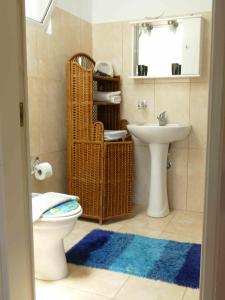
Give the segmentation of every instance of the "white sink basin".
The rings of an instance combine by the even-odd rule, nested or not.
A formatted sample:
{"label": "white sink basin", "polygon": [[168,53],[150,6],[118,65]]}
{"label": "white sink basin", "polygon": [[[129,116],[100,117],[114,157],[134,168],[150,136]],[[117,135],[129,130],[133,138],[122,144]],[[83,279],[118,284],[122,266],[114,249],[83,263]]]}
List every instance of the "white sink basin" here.
{"label": "white sink basin", "polygon": [[149,189],[150,187],[148,206],[147,214],[152,217],[166,217],[169,213],[169,209],[167,191],[167,160],[169,143],[170,143],[184,139],[189,135],[191,129],[190,125],[169,124],[165,126],[160,126],[157,124],[150,124],[129,124],[128,129],[135,137],[144,143],[148,144],[151,163],[149,167],[150,167],[151,172]]}
{"label": "white sink basin", "polygon": [[128,129],[130,132],[132,134],[141,141],[148,144],[155,143],[160,144],[165,143],[169,143],[185,139],[189,134],[191,129],[190,125],[168,124],[165,126],[160,126],[157,124],[151,124],[145,123],[147,124],[130,124],[128,125]]}

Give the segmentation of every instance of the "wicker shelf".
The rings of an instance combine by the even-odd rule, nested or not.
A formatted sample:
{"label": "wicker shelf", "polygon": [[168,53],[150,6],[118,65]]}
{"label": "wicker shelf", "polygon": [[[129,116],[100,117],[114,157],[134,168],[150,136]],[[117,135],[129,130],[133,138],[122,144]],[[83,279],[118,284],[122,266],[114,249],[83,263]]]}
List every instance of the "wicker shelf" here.
{"label": "wicker shelf", "polygon": [[120,80],[120,76],[108,77],[98,76],[94,75],[93,78],[93,80],[98,81],[108,81],[119,82]]}
{"label": "wicker shelf", "polygon": [[94,100],[93,103],[95,105],[113,105],[111,106],[117,105],[117,106],[121,104],[116,103],[112,103],[104,101],[100,101]]}
{"label": "wicker shelf", "polygon": [[120,77],[118,76],[113,78],[93,76],[93,72],[95,61],[86,54],[81,53],[72,57],[67,64],[68,96],[68,193],[80,196],[80,202],[83,209],[83,217],[97,220],[101,223],[106,220],[127,216],[132,213],[133,175],[134,170],[133,161],[134,151],[133,142],[129,134],[125,141],[114,142],[104,141],[104,130],[122,130],[127,129],[127,120],[120,120],[120,105],[116,104],[99,101],[93,101],[93,89],[100,91],[116,91],[120,90]]}

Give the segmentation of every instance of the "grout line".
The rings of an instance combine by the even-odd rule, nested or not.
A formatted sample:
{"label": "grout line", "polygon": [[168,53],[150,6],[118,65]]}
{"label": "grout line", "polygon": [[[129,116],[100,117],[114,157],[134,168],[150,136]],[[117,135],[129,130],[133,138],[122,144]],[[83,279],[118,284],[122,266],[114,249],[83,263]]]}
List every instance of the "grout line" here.
{"label": "grout line", "polygon": [[186,296],[187,289],[186,287],[185,289],[181,300],[184,300],[185,294]]}
{"label": "grout line", "polygon": [[[74,279],[75,278],[71,278],[69,283],[65,282],[59,282],[57,283],[53,282],[47,283],[48,287],[50,284],[53,288],[54,287],[60,286],[70,290],[79,291],[79,292],[87,294],[91,296],[94,295],[102,297],[108,299],[114,299],[115,296],[117,296],[118,293],[127,281],[128,279],[127,277],[119,290],[115,292],[115,295],[110,296],[107,295],[103,293],[91,290],[88,290],[79,286],[73,286],[72,283]],[[78,266],[84,269],[92,269],[96,271],[100,270],[100,271],[104,269],[101,269],[84,266]],[[116,273],[114,272],[109,270],[105,270],[112,273]],[[76,266],[77,268],[77,265],[71,264],[72,267]],[[123,274],[126,276],[128,275]],[[68,277],[69,278],[70,274]],[[92,276],[91,274],[90,276]],[[71,272],[70,273],[71,275]]]}
{"label": "grout line", "polygon": [[60,285],[62,287],[66,289],[77,291],[81,293],[83,293],[87,295],[94,296],[92,295],[97,296],[98,296],[108,299],[113,299],[113,297],[111,297],[104,295],[100,293],[89,291],[75,287],[73,287],[73,286],[60,283],[58,286]]}
{"label": "grout line", "polygon": [[189,177],[188,179],[189,171],[189,164],[190,154],[190,150],[188,146],[187,151],[187,158],[186,173],[186,194],[185,192],[186,196],[186,211],[188,211],[188,197],[189,181]]}
{"label": "grout line", "polygon": [[164,229],[162,231],[159,236],[159,238],[162,234],[167,232],[166,229],[175,217],[175,215],[173,215],[171,219],[166,225]]}
{"label": "grout line", "polygon": [[116,298],[121,290],[123,289],[127,282],[130,278],[131,276],[128,275],[127,279],[126,279],[122,285],[116,293],[112,299],[116,299]]}
{"label": "grout line", "polygon": [[[189,184],[188,175],[189,159],[190,142],[190,134],[188,138],[187,157],[187,163],[186,168],[187,166],[186,177],[186,194],[185,192],[186,196],[186,211],[188,208],[188,188]],[[191,87],[192,85],[190,81],[189,86],[189,122],[190,124],[191,112]]]}

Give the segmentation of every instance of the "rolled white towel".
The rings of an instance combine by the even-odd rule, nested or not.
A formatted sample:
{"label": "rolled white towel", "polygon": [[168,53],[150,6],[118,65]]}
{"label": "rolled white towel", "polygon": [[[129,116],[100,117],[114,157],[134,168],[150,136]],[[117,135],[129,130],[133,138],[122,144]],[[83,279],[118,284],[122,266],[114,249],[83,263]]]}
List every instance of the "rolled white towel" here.
{"label": "rolled white towel", "polygon": [[109,102],[112,103],[117,104],[121,103],[121,99],[122,100],[120,95],[113,95],[109,97],[111,98],[110,99]]}
{"label": "rolled white towel", "polygon": [[116,96],[120,96],[121,98],[120,94],[121,96],[121,91],[109,92],[94,91],[93,94],[93,96],[94,100],[99,101],[112,101],[111,98]]}
{"label": "rolled white towel", "polygon": [[32,214],[33,222],[37,221],[42,215],[45,212],[61,203],[71,200],[75,200],[79,201],[79,197],[77,196],[63,194],[59,193],[49,192],[47,193],[37,195],[39,196],[32,197]]}
{"label": "rolled white towel", "polygon": [[104,130],[104,140],[112,141],[121,139],[123,140],[125,139],[128,132],[126,131],[128,130]]}

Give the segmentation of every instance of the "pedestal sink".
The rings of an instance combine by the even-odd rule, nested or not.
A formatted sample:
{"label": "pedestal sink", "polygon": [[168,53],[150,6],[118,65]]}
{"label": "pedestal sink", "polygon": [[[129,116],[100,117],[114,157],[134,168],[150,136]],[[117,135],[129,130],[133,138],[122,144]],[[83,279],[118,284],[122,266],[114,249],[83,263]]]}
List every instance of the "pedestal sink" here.
{"label": "pedestal sink", "polygon": [[166,217],[169,213],[169,209],[167,193],[167,160],[169,143],[182,140],[186,138],[189,134],[191,129],[191,125],[168,124],[164,126],[160,126],[157,124],[129,124],[128,129],[132,135],[133,135],[142,142],[149,145],[151,166],[150,179],[150,187],[149,200],[148,205],[147,214],[152,217]]}

